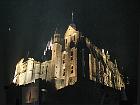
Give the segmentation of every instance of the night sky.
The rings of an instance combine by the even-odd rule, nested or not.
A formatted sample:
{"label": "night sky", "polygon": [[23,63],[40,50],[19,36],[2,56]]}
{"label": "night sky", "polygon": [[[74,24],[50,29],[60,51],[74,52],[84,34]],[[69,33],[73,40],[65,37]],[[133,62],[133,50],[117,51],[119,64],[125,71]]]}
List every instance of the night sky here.
{"label": "night sky", "polygon": [[121,71],[124,75],[129,77],[130,85],[127,93],[130,101],[134,102],[136,101],[137,85],[138,56],[138,44],[139,38],[138,34],[139,28],[138,19],[137,14],[138,16],[138,5],[134,0],[130,2],[127,0],[83,0],[38,0],[11,0],[7,1],[0,2],[1,9],[2,8],[0,20],[1,20],[0,29],[2,35],[0,45],[2,49],[1,56],[3,60],[1,60],[1,66],[2,68],[0,72],[0,79],[3,81],[0,81],[0,88],[2,92],[1,97],[5,96],[5,92],[3,90],[3,86],[9,84],[12,80],[14,75],[15,67],[16,63],[22,58],[27,56],[29,50],[29,57],[33,57],[37,60],[41,59],[43,52],[47,43],[53,35],[56,27],[58,27],[58,30],[62,38],[66,30],[71,22],[71,16],[72,10],[74,13],[74,22],[76,25],[78,30],[84,35],[91,39],[94,43],[94,44],[100,48],[104,48],[105,50],[109,50],[112,59],[116,58],[119,66],[121,69],[123,66],[123,70]]}

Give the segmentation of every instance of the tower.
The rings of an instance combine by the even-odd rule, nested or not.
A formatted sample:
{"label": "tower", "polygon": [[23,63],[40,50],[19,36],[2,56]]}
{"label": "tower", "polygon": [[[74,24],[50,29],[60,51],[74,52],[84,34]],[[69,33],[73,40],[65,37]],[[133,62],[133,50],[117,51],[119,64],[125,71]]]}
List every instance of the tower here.
{"label": "tower", "polygon": [[67,80],[66,85],[70,84],[70,85],[74,84],[77,80],[77,45],[76,47],[79,37],[79,31],[76,30],[76,26],[73,21],[73,11],[72,13],[72,23],[69,25],[67,30],[64,36],[65,46],[65,50],[67,53],[67,59],[66,57],[65,62],[66,60],[65,65],[67,65],[65,69],[65,70],[67,74],[66,76]]}
{"label": "tower", "polygon": [[[58,33],[57,28],[56,28],[53,39],[52,46],[52,50],[51,48],[52,52],[52,75],[55,80],[55,81],[56,83],[59,77],[60,79],[61,65],[61,61],[62,51],[62,47],[60,38],[60,34]],[[57,83],[55,84],[59,85],[59,83]]]}
{"label": "tower", "polygon": [[74,47],[69,45],[73,43],[76,44],[77,43],[79,36],[79,31],[76,30],[76,25],[74,23],[74,15],[72,11],[72,21],[70,25],[69,25],[64,37],[65,43],[65,47],[66,51],[69,47]]}

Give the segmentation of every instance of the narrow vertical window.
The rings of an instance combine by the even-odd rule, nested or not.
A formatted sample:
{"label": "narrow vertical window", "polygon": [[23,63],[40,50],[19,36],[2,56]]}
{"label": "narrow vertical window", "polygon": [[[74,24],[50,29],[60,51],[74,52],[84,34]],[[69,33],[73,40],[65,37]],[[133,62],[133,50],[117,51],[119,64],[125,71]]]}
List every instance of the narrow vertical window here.
{"label": "narrow vertical window", "polygon": [[63,71],[63,76],[65,76],[65,68]]}
{"label": "narrow vertical window", "polygon": [[73,72],[73,66],[71,66],[71,75]]}
{"label": "narrow vertical window", "polygon": [[67,43],[67,38],[65,41],[66,45]]}
{"label": "narrow vertical window", "polygon": [[75,34],[74,36],[74,42],[75,40]]}
{"label": "narrow vertical window", "polygon": [[73,60],[73,51],[71,51],[71,60]]}

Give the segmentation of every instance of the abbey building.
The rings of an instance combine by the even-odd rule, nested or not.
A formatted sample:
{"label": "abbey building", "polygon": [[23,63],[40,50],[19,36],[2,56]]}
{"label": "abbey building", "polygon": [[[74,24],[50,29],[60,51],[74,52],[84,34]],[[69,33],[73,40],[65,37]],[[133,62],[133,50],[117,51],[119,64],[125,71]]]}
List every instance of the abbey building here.
{"label": "abbey building", "polygon": [[[56,89],[60,89],[65,87],[69,85],[73,85],[77,82],[79,82],[85,79],[100,83],[109,87],[119,90],[125,89],[125,84],[124,84],[122,76],[119,71],[116,60],[112,61],[111,62],[109,52],[104,50],[105,49],[100,49],[94,45],[94,43],[89,39],[83,35],[76,29],[76,25],[74,24],[70,24],[67,29],[64,35],[60,35],[57,31],[58,30],[55,31],[53,36],[49,42],[48,42],[45,51],[44,49],[43,61],[37,61],[32,58],[27,58],[29,59],[25,61],[23,57],[17,64],[13,81],[14,84],[19,85],[25,85],[30,83],[34,83],[39,78],[46,81],[54,81]],[[60,37],[64,36],[63,39]]]}

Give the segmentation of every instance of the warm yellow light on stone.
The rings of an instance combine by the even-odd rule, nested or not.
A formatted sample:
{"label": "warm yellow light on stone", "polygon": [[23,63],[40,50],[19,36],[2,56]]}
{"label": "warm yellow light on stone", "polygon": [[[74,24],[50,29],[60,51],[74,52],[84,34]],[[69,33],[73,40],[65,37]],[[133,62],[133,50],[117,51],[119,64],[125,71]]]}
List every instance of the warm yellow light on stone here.
{"label": "warm yellow light on stone", "polygon": [[[80,31],[75,30],[77,29],[71,25],[70,25],[67,30],[64,37],[64,41],[65,41],[64,45],[61,44],[60,34],[56,33],[54,34],[54,38],[49,41],[45,50],[44,51],[44,56],[48,56],[46,52],[48,51],[48,50],[52,52],[51,60],[47,60],[42,62],[36,61],[32,58],[27,58],[29,59],[25,62],[23,57],[18,63],[17,63],[14,77],[13,82],[14,83],[18,85],[22,85],[31,83],[40,78],[47,81],[53,80],[55,81],[55,85],[57,89],[60,89],[66,86],[76,84],[78,75],[77,71],[77,67],[79,59],[78,54],[78,49],[76,46],[80,38],[85,38],[86,47],[90,50],[89,51],[88,56],[87,54],[88,60],[85,62],[88,62],[89,70],[86,70],[86,72],[89,72],[89,80],[96,81],[94,82],[99,82],[104,85],[111,87],[115,87],[116,89],[121,90],[122,87],[125,88],[125,85],[122,78],[121,79],[121,75],[119,72],[116,60],[114,64],[110,59],[110,56],[108,51],[107,50],[105,54],[105,50],[103,48],[102,50],[98,48],[86,37],[81,36],[79,32]],[[71,42],[74,42],[75,46],[70,47]]]}

